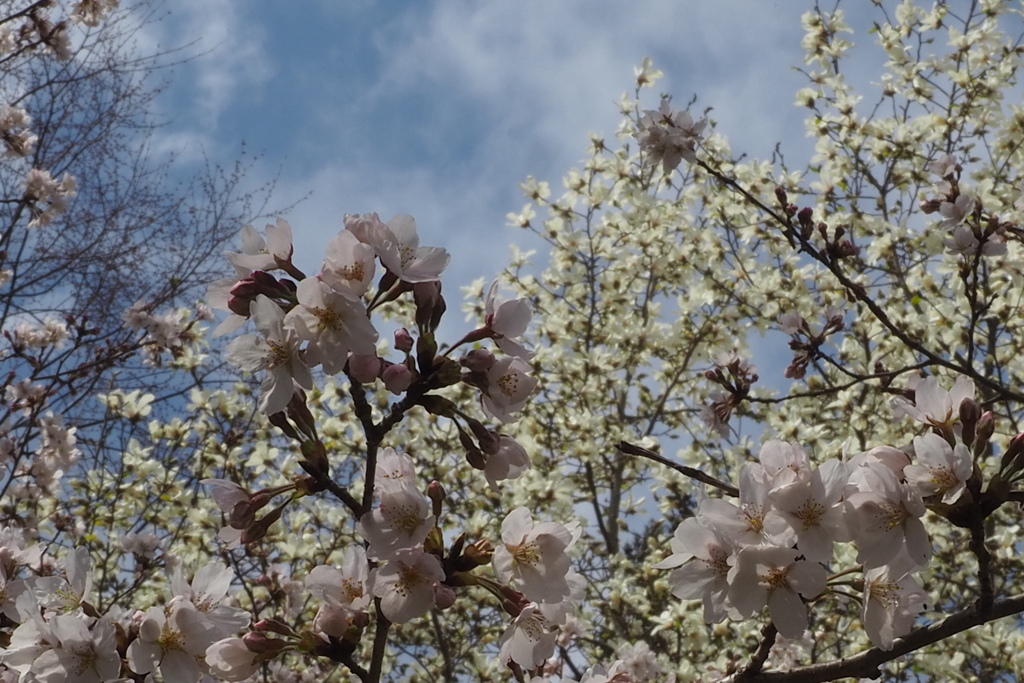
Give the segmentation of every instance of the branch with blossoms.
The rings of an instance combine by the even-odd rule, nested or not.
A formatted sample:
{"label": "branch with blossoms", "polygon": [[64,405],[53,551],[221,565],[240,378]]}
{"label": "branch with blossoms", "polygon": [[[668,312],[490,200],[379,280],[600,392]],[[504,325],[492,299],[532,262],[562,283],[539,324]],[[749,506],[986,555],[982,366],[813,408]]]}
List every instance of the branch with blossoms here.
{"label": "branch with blossoms", "polygon": [[[813,222],[812,211],[789,203],[784,188],[775,188],[781,211],[771,208],[735,180],[696,155],[700,126],[693,126],[691,117],[674,114],[663,101],[661,111],[640,117],[636,137],[651,160],[663,160],[666,175],[685,158],[768,216],[793,248],[822,265],[851,298],[864,306],[901,343],[927,360],[917,367],[941,366],[961,373],[951,390],[942,389],[936,377],[925,378],[892,402],[897,416],[910,416],[929,429],[904,447],[879,446],[853,457],[833,458],[815,466],[798,443],[769,440],[761,448],[758,462],[744,464],[739,471],[738,505],[704,496],[694,516],[681,522],[672,541],[672,555],[653,566],[674,570],[668,579],[677,598],[703,600],[706,622],[750,618],[767,607],[771,621],[749,665],[726,680],[824,681],[849,676],[878,677],[880,664],[971,628],[1021,611],[1020,596],[996,600],[986,521],[1012,498],[1024,476],[1021,434],[1012,439],[994,468],[990,462],[997,419],[974,400],[975,380],[991,392],[990,402],[1021,401],[1018,392],[974,369],[971,363],[945,357],[902,329],[856,279],[856,265],[846,266],[858,253],[844,227]],[[986,305],[977,296],[980,258],[1003,255],[1013,226],[983,212],[980,203],[959,189],[960,168],[948,154],[928,168],[943,178],[937,197],[921,204],[925,214],[938,211],[945,217],[938,227],[952,230],[944,242],[948,254],[965,259],[959,271],[969,305],[968,329],[972,338]],[[913,575],[930,564],[933,548],[922,519],[928,509],[971,534],[970,550],[977,561],[977,600],[971,607],[922,629],[912,628],[928,607],[929,597]],[[794,640],[806,631],[815,605],[832,594],[862,604],[861,621],[876,648],[829,663],[811,665],[777,673],[761,671],[778,634]],[[820,348],[827,338],[845,329],[841,310],[829,307],[822,330],[816,332],[801,316],[788,312],[779,320],[795,354],[785,376],[802,380],[810,364],[825,357]],[[729,392],[713,404],[710,424],[724,427],[733,409],[744,401],[757,376],[750,366],[734,358],[724,358],[706,376]],[[836,564],[834,544],[854,543],[858,566],[828,575]],[[709,480],[698,470],[673,469],[730,493],[723,483]],[[874,373],[888,385],[897,373]],[[847,585],[864,591],[862,597],[846,592]],[[863,578],[850,582],[849,573],[862,573]],[[967,359],[975,355],[973,343],[968,344]]]}
{"label": "branch with blossoms", "polygon": [[[242,369],[263,374],[258,402],[273,424],[298,443],[304,475],[288,485],[251,492],[227,480],[207,480],[228,521],[219,538],[232,545],[253,545],[265,538],[293,502],[329,490],[352,512],[362,544],[346,549],[341,569],[319,564],[306,578],[306,587],[322,604],[311,624],[262,643],[252,654],[295,652],[313,654],[343,663],[364,682],[381,680],[391,624],[405,624],[453,604],[458,592],[484,590],[512,620],[499,642],[498,661],[511,667],[518,680],[538,669],[553,655],[558,626],[570,616],[579,583],[567,555],[578,537],[577,524],[535,523],[526,508],[516,508],[505,518],[498,544],[483,538],[470,543],[462,533],[448,546],[443,539],[445,487],[435,480],[423,491],[417,483],[417,459],[383,444],[403,420],[416,408],[452,422],[469,466],[481,471],[491,486],[519,477],[531,464],[525,450],[508,435],[487,426],[442,391],[459,383],[477,390],[483,413],[504,423],[513,422],[538,382],[528,375],[531,352],[520,339],[531,318],[530,307],[524,300],[498,302],[496,283],[486,295],[483,324],[440,354],[435,334],[446,308],[438,278],[450,259],[444,250],[420,246],[412,218],[400,215],[387,223],[370,214],[346,217],[346,227],[330,242],[319,275],[308,277],[294,264],[290,225],[282,220],[267,226],[265,239],[248,226],[242,232],[243,251],[227,253],[238,274],[211,287],[211,301],[231,314],[218,331],[234,330],[250,318],[259,333],[240,336],[227,345],[227,358]],[[364,434],[362,496],[349,493],[351,483],[331,479],[333,454],[325,447],[305,400],[314,386],[312,368],[319,365],[326,374],[342,374],[348,380],[353,412]],[[388,303],[412,317],[418,337],[402,327],[395,333],[394,350],[401,358],[393,360],[378,355],[372,314]],[[375,411],[366,394],[376,383],[396,399]],[[477,344],[490,338],[505,355],[500,358]],[[378,261],[383,270],[375,291],[370,292]],[[451,356],[458,347],[475,345],[455,361]],[[477,570],[491,565],[492,577]]]}

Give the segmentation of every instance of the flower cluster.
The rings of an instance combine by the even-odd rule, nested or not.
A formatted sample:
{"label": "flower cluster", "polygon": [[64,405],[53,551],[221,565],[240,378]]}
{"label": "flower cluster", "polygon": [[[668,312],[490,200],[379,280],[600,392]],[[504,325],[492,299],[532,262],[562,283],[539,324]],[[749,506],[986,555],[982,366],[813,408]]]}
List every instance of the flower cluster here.
{"label": "flower cluster", "polygon": [[16,624],[8,646],[0,656],[0,663],[23,680],[46,682],[95,683],[120,679],[133,674],[146,675],[159,669],[165,680],[196,683],[205,675],[218,670],[220,643],[250,623],[248,613],[224,603],[233,578],[233,572],[218,562],[201,567],[190,583],[185,581],[179,566],[171,575],[172,597],[162,606],[133,613],[114,611],[101,615],[89,601],[93,582],[89,553],[81,547],[69,552],[59,576],[34,573],[52,561],[44,555],[42,545],[24,547],[20,535],[6,528],[0,531],[0,591],[3,615]]}
{"label": "flower cluster", "polygon": [[983,451],[991,432],[991,415],[976,410],[973,382],[961,376],[949,392],[934,377],[918,381],[911,399],[895,399],[896,410],[932,428],[903,449],[883,445],[844,460],[830,459],[816,467],[799,444],[770,440],[760,448],[759,462],[744,464],[739,473],[738,505],[717,498],[704,498],[695,516],[681,522],[672,541],[672,554],[654,567],[675,568],[669,579],[676,597],[703,600],[706,621],[749,618],[766,606],[779,633],[787,638],[799,638],[808,626],[807,605],[827,595],[830,586],[843,583],[844,571],[829,579],[836,543],[852,542],[863,571],[862,619],[870,639],[884,650],[892,649],[895,638],[905,635],[930,602],[913,574],[930,565],[932,545],[921,519],[929,506],[956,524],[997,493],[1002,470],[983,493],[971,455]]}
{"label": "flower cluster", "polygon": [[695,121],[688,111],[678,111],[672,108],[669,100],[664,98],[658,110],[645,111],[639,122],[637,138],[641,148],[649,155],[648,162],[653,166],[660,163],[665,174],[669,174],[684,160],[694,164],[696,160],[696,147],[707,124],[706,117]]}

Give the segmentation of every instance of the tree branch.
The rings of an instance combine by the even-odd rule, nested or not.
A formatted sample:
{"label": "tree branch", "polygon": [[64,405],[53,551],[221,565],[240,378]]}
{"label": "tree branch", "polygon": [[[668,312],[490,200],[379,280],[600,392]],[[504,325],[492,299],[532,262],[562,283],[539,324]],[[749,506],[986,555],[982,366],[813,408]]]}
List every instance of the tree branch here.
{"label": "tree branch", "polygon": [[857,678],[878,678],[881,674],[879,667],[883,664],[970,629],[997,619],[1024,612],[1024,594],[996,601],[987,613],[971,608],[952,615],[947,618],[911,632],[907,637],[897,640],[891,650],[886,651],[876,647],[847,658],[784,671],[762,672],[750,675],[743,671],[724,679],[724,683],[821,683],[848,677]]}

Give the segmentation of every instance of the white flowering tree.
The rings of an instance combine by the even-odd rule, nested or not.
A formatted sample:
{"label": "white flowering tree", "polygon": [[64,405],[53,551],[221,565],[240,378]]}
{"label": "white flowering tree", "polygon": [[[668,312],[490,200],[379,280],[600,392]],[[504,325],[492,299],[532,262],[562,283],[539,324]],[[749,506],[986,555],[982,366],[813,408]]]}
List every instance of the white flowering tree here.
{"label": "white flowering tree", "polygon": [[[222,356],[258,382],[225,389],[194,384],[180,416],[151,414],[152,394],[111,389],[102,394],[123,448],[79,467],[74,431],[55,414],[41,414],[49,395],[12,375],[6,385],[7,427],[7,453],[13,453],[0,546],[2,676],[18,681],[405,680],[639,683],[643,681],[1014,680],[1022,673],[1020,525],[1024,472],[1019,309],[1024,116],[1013,100],[1022,51],[1018,8],[991,0],[953,5],[880,4],[871,35],[854,35],[839,8],[804,15],[807,87],[796,94],[817,145],[806,170],[737,157],[708,118],[647,94],[660,74],[648,60],[640,67],[614,144],[595,136],[584,168],[568,173],[559,197],[541,180],[522,183],[529,203],[510,220],[547,241],[546,268],[517,252],[503,282],[516,293],[505,300],[497,283],[471,287],[468,325],[459,339],[439,339],[447,251],[420,245],[416,222],[409,216],[348,215],[310,273],[299,269],[287,221],[242,229],[240,249],[226,254],[234,273],[212,284],[206,300],[224,313],[212,335],[230,335]],[[201,325],[131,304],[124,319],[156,359],[203,374]],[[71,182],[39,168],[23,180],[18,230],[30,231],[69,207]],[[844,72],[853,40],[879,45],[886,65],[876,85],[856,92]],[[13,357],[31,368],[60,341],[59,324],[9,333]],[[8,109],[4,137],[12,154],[31,146],[29,114]],[[47,26],[20,32],[39,44],[5,50],[62,49]],[[28,10],[7,20],[43,26]],[[90,379],[105,367],[75,366]]]}

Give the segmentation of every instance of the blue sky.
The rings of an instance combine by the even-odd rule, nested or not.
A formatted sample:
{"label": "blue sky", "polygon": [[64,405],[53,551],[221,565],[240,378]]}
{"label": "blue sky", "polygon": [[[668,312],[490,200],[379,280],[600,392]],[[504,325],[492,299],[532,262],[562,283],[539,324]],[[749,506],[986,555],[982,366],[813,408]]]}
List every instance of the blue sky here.
{"label": "blue sky", "polygon": [[[507,226],[505,216],[525,203],[517,184],[529,175],[550,181],[557,194],[562,175],[582,159],[592,131],[612,139],[619,119],[615,101],[634,85],[634,67],[648,54],[666,74],[658,88],[684,103],[696,92],[701,107],[709,107],[736,150],[764,157],[780,139],[804,147],[802,111],[793,106],[793,94],[805,81],[791,66],[800,63],[800,15],[806,4],[794,0],[624,3],[618,0],[526,0],[402,2],[308,0],[298,4],[273,0],[175,0],[169,18],[146,31],[147,39],[164,47],[184,45],[198,57],[177,69],[158,114],[171,122],[159,135],[158,148],[175,151],[183,159],[231,162],[243,140],[249,150],[264,155],[249,179],[254,187],[280,173],[272,206],[286,206],[310,195],[287,214],[296,232],[297,249],[317,261],[327,240],[340,228],[342,214],[376,211],[386,220],[398,212],[416,216],[423,244],[446,246],[453,253],[449,291],[478,277],[491,278],[506,264],[509,243],[533,247],[526,232]],[[652,108],[658,93],[649,92]]]}

